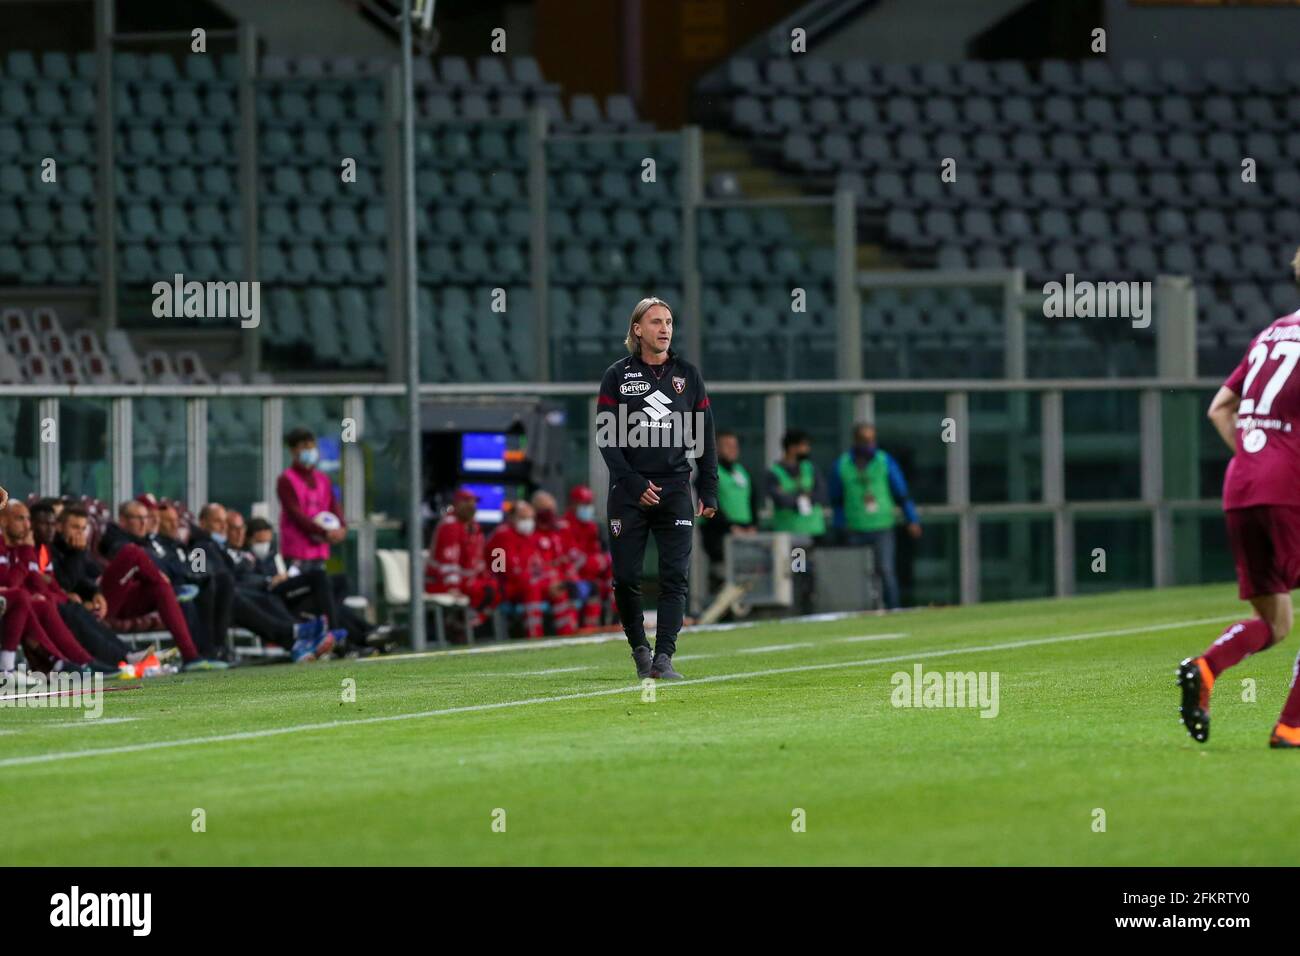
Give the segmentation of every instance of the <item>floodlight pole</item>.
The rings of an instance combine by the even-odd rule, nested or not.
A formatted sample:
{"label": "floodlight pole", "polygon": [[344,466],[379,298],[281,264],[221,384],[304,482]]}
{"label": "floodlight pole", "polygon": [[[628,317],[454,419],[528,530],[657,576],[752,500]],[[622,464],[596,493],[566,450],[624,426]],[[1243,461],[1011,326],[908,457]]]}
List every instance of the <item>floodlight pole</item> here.
{"label": "floodlight pole", "polygon": [[411,641],[414,649],[421,652],[427,644],[424,611],[424,547],[422,531],[422,506],[423,490],[421,460],[422,446],[419,387],[419,331],[416,307],[417,300],[414,138],[412,61],[412,0],[402,0],[401,43],[402,198],[403,236],[402,303],[405,325],[406,384],[407,396],[408,484],[407,548],[410,556],[409,569],[410,606],[409,611]]}

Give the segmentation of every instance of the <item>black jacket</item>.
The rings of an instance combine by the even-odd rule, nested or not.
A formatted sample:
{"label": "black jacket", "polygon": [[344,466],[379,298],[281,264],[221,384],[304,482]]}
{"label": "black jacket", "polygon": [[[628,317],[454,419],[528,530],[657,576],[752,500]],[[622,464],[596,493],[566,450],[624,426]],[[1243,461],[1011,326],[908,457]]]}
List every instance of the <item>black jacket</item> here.
{"label": "black jacket", "polygon": [[70,595],[74,594],[85,601],[91,600],[98,591],[103,568],[88,549],[73,549],[60,535],[56,534],[49,548],[50,560],[49,571],[64,592]]}
{"label": "black jacket", "polygon": [[191,533],[189,543],[191,553],[197,548],[205,553],[206,571],[210,574],[225,572],[233,575],[235,571],[235,561],[224,544],[220,544],[207,532],[201,529],[194,529]]}
{"label": "black jacket", "polygon": [[596,440],[609,471],[611,487],[619,486],[635,501],[646,489],[650,481],[662,486],[663,481],[690,477],[690,460],[696,457],[698,468],[696,490],[704,506],[717,508],[718,480],[713,414],[705,386],[698,369],[670,349],[667,362],[659,366],[648,365],[636,354],[613,363],[603,375],[598,396]]}

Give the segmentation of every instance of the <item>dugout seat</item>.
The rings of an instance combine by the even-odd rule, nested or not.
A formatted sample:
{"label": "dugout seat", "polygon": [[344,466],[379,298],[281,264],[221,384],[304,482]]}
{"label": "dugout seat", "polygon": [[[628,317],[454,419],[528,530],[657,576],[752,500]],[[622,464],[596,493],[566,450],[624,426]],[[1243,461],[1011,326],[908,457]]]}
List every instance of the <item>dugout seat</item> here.
{"label": "dugout seat", "polygon": [[[409,613],[410,593],[410,562],[408,550],[378,549],[376,555],[380,568],[384,598],[391,616],[395,619],[398,615]],[[435,623],[435,636],[439,646],[447,646],[445,614],[455,611],[461,615],[463,629],[471,645],[474,641],[468,597],[445,594],[423,594],[423,603],[426,610],[432,609]]]}

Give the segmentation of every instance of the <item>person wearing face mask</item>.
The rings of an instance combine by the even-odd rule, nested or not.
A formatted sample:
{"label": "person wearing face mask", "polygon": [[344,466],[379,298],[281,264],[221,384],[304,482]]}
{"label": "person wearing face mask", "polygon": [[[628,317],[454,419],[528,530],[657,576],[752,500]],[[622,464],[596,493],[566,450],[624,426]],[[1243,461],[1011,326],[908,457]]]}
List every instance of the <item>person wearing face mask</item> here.
{"label": "person wearing face mask", "polygon": [[[327,475],[318,470],[319,454],[314,433],[305,428],[294,428],[285,438],[292,462],[277,479],[276,491],[280,506],[280,533],[281,553],[288,562],[302,570],[323,569],[329,558],[331,545],[342,542],[346,536],[346,525],[343,518],[343,511]],[[338,519],[339,526],[328,530],[316,523],[317,516],[328,511]]]}
{"label": "person wearing face mask", "polygon": [[594,626],[599,624],[601,604],[598,589],[592,582],[583,579],[574,558],[574,544],[573,531],[566,516],[558,511],[558,503],[552,493],[538,489],[531,498],[536,518],[538,543],[546,563],[557,571],[571,600],[579,607],[583,626]]}
{"label": "person wearing face mask", "polygon": [[728,534],[752,534],[757,530],[756,519],[759,510],[757,489],[744,465],[740,461],[740,448],[738,436],[734,432],[723,430],[717,432],[718,471],[719,479],[719,507],[716,515],[704,521],[701,528],[702,542],[710,563],[710,586],[717,592],[724,582],[725,540]]}
{"label": "person wearing face mask", "polygon": [[[452,505],[441,518],[434,531],[426,563],[426,593],[443,593],[467,596],[471,612],[471,627],[476,628],[485,623],[487,616],[499,601],[499,589],[487,566],[484,533],[476,520],[477,496],[465,487],[454,492]],[[467,636],[456,632],[456,628],[463,630],[456,615],[450,615],[452,633],[449,639],[456,644],[466,640]]]}
{"label": "person wearing face mask", "polygon": [[565,519],[569,533],[569,546],[570,560],[579,580],[588,584],[590,590],[582,610],[582,627],[598,627],[604,623],[607,613],[612,621],[618,613],[613,604],[613,585],[612,564],[609,552],[602,538],[600,526],[597,522],[593,491],[587,485],[576,485],[569,491],[569,506]]}
{"label": "person wearing face mask", "polygon": [[920,538],[921,526],[902,471],[895,459],[877,446],[875,426],[869,423],[860,423],[854,427],[853,446],[836,461],[831,477],[831,500],[840,513],[849,544],[871,548],[884,606],[892,610],[900,606],[900,599],[895,560],[895,543],[896,507],[901,507],[910,537]]}
{"label": "person wearing face mask", "polygon": [[[328,629],[328,619],[318,614],[305,621],[290,612],[283,599],[270,591],[257,593],[238,586],[237,575],[239,568],[228,546],[228,511],[216,502],[205,504],[199,513],[199,529],[191,535],[191,547],[204,551],[208,572],[215,578],[228,579],[228,587],[232,594],[231,615],[234,623],[252,632],[262,639],[289,649],[295,663],[321,659],[333,650],[337,636]],[[328,594],[328,582],[323,580],[318,583]],[[323,579],[325,572],[313,572]]]}
{"label": "person wearing face mask", "polygon": [[255,517],[247,523],[246,538],[252,566],[240,566],[236,572],[237,587],[269,594],[297,620],[304,614],[323,618],[334,639],[333,656],[369,656],[378,651],[370,645],[373,638],[381,638],[392,629],[388,626],[376,628],[346,604],[346,592],[336,584],[343,575],[332,578],[322,570],[296,571],[276,552],[273,527],[265,518]]}
{"label": "person wearing face mask", "polygon": [[538,639],[544,636],[545,605],[549,601],[556,634],[570,635],[577,630],[577,614],[570,600],[569,590],[562,571],[550,565],[539,540],[534,509],[526,499],[514,503],[508,519],[493,532],[486,543],[486,554],[489,565],[498,576],[505,600],[523,607],[526,638]]}
{"label": "person wearing face mask", "polygon": [[814,577],[811,548],[826,533],[828,502],[825,483],[819,471],[811,460],[811,440],[807,432],[791,428],[782,438],[783,457],[770,466],[766,481],[766,493],[773,503],[772,530],[791,533],[794,546],[806,548],[804,570],[794,576],[795,604],[799,613],[808,614],[813,610]]}

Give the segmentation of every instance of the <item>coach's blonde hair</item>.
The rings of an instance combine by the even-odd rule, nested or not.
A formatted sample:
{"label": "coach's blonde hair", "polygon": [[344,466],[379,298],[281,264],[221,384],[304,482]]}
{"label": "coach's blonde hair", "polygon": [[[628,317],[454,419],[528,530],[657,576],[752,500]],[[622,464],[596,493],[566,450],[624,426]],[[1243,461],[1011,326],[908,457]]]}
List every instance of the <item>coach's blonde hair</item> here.
{"label": "coach's blonde hair", "polygon": [[652,296],[641,299],[632,312],[625,341],[625,346],[630,354],[637,354],[639,350],[639,341],[633,332],[633,328],[654,305],[664,306],[672,317],[672,308],[662,299]]}

